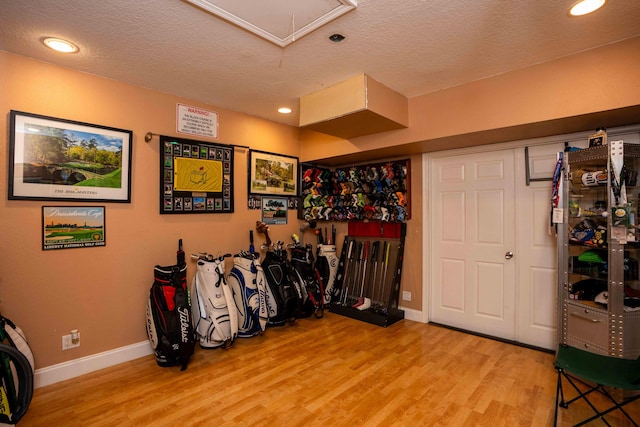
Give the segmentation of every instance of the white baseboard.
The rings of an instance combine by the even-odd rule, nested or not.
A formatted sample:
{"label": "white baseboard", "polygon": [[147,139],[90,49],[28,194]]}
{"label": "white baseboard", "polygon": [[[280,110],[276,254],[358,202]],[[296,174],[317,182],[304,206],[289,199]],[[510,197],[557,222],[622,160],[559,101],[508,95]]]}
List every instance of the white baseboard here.
{"label": "white baseboard", "polygon": [[428,321],[424,320],[423,312],[413,309],[405,308],[401,306],[397,307],[404,311],[404,317],[405,319],[414,321],[422,323],[428,323]]}
{"label": "white baseboard", "polygon": [[34,383],[34,388],[42,387],[101,369],[132,360],[149,355],[153,353],[149,341],[144,341],[138,343],[122,347],[54,365],[35,370]]}

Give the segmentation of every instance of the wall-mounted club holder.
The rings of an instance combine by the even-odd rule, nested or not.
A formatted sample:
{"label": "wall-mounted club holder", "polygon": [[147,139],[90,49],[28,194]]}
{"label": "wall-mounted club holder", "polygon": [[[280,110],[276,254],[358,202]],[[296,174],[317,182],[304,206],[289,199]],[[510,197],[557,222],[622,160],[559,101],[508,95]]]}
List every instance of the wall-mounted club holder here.
{"label": "wall-mounted club holder", "polygon": [[335,285],[340,286],[340,294],[331,302],[330,311],[345,316],[386,327],[404,318],[404,311],[398,308],[400,285],[406,228],[406,223],[358,222],[350,222],[348,234],[344,241]]}

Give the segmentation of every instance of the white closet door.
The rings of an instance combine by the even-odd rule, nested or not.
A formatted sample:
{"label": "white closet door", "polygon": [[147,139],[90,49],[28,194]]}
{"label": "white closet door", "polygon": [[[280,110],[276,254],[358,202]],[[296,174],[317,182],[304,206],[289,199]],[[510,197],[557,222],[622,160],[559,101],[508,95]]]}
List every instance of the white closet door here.
{"label": "white closet door", "polygon": [[515,230],[514,150],[490,152],[432,158],[430,169],[431,219],[431,321],[511,340],[515,339],[516,277]]}
{"label": "white closet door", "polygon": [[[521,168],[516,171],[517,228],[518,264],[517,341],[542,348],[555,349],[557,345],[557,240],[550,223],[550,205],[552,181],[531,181],[527,187],[525,172]],[[553,176],[557,153],[563,150],[564,143],[537,146],[529,148],[528,162],[532,177],[549,177]],[[524,148],[517,149],[517,164],[525,164]]]}

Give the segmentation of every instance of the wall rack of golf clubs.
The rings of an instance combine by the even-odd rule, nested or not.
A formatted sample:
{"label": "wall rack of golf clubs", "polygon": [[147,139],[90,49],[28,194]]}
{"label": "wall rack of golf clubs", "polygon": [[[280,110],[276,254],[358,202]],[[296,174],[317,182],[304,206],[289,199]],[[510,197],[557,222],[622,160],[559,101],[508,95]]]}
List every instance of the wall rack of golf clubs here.
{"label": "wall rack of golf clubs", "polygon": [[338,300],[331,303],[329,310],[335,313],[377,325],[386,327],[404,318],[404,311],[398,308],[400,285],[406,228],[406,223],[362,222],[349,222],[348,233],[343,243],[336,281],[341,290]]}

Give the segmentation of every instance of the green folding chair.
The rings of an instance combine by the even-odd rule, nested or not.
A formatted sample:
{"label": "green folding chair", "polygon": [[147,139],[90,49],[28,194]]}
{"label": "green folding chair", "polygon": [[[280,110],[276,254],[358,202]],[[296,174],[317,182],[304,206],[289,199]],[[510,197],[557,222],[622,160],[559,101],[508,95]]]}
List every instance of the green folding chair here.
{"label": "green folding chair", "polygon": [[[600,418],[606,425],[610,426],[609,422],[603,416],[617,410],[621,411],[634,426],[638,427],[638,425],[623,407],[634,401],[640,399],[640,392],[618,401],[607,391],[606,387],[630,391],[640,391],[640,359],[625,359],[596,354],[565,345],[559,345],[554,366],[558,373],[554,419],[554,426],[557,426],[558,407],[567,408],[572,403],[583,398],[596,414],[578,423],[574,427],[583,425]],[[604,410],[598,410],[587,396],[597,390],[612,402],[612,406]],[[565,402],[563,388],[563,378],[578,392],[578,396]],[[575,382],[580,382],[587,391],[582,391]]]}

